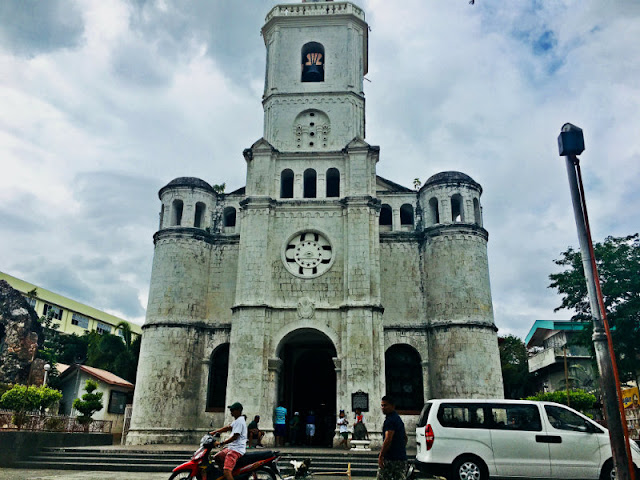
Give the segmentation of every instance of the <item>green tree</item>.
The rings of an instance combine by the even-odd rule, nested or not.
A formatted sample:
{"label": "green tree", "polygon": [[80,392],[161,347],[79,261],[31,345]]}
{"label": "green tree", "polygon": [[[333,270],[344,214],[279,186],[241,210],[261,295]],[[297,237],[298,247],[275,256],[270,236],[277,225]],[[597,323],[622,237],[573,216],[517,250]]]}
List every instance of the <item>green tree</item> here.
{"label": "green tree", "polygon": [[134,382],[135,378],[139,353],[139,336],[134,340],[129,348],[120,336],[105,333],[101,334],[91,331],[88,335],[89,339],[87,359],[87,365],[106,370],[111,372],[125,379]]}
{"label": "green tree", "polygon": [[513,335],[509,335],[499,338],[499,349],[503,378],[505,399],[520,399],[535,392],[535,376],[529,372],[527,359],[528,357],[526,347],[523,341],[519,338]]}
{"label": "green tree", "polygon": [[98,387],[98,383],[90,379],[86,381],[85,392],[81,398],[76,398],[73,402],[73,408],[82,414],[77,416],[78,422],[84,426],[85,431],[88,431],[90,425],[93,420],[92,415],[103,408],[102,398],[104,393],[100,392],[95,392]]}
{"label": "green tree", "polygon": [[[640,353],[640,240],[638,233],[624,237],[607,237],[603,242],[594,244],[594,250],[606,312],[612,332],[612,338],[621,381],[638,380],[638,360]],[[592,328],[591,313],[580,252],[570,247],[554,263],[565,270],[549,276],[551,283],[548,287],[556,289],[562,297],[561,305],[555,311],[564,309],[576,311],[571,320],[586,323],[582,334],[576,336],[576,342],[593,348],[591,337]]]}
{"label": "green tree", "polygon": [[0,407],[14,411],[12,421],[20,430],[28,418],[28,412],[35,411],[43,411],[58,402],[62,397],[62,393],[57,390],[43,386],[38,386],[14,385],[11,389],[5,392],[0,399]]}
{"label": "green tree", "polygon": [[[586,392],[580,389],[577,389],[569,392],[570,407],[584,413],[585,413],[594,408],[597,399],[594,395]],[[559,390],[552,392],[540,392],[532,396],[525,398],[528,400],[545,401],[558,403],[567,405],[567,390]]]}

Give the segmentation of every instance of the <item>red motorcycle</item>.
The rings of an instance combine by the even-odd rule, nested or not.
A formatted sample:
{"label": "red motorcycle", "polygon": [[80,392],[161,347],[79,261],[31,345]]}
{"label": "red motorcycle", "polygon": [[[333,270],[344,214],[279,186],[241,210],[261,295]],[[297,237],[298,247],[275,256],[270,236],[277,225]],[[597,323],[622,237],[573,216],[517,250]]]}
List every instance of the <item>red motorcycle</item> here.
{"label": "red motorcycle", "polygon": [[[174,468],[169,480],[202,480],[205,469],[207,480],[223,480],[223,472],[211,458],[211,451],[215,445],[216,440],[211,434],[207,434],[202,437],[199,447],[189,461]],[[277,462],[281,455],[277,452],[266,450],[248,452],[239,458],[232,473],[235,480],[276,480],[277,477],[281,479],[281,474]]]}

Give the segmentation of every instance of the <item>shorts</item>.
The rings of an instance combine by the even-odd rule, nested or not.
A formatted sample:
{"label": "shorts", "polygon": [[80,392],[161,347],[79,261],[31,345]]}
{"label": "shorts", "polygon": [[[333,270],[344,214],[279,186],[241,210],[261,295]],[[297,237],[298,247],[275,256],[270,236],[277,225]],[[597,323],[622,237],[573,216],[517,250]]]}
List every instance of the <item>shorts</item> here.
{"label": "shorts", "polygon": [[385,460],[383,468],[378,468],[376,480],[406,480],[406,475],[408,463],[406,460]]}
{"label": "shorts", "polygon": [[243,455],[236,451],[227,449],[223,449],[223,450],[216,454],[215,457],[223,459],[224,465],[223,469],[233,471],[238,459]]}
{"label": "shorts", "polygon": [[310,436],[314,436],[315,434],[315,425],[313,424],[307,424],[306,427],[306,434]]}
{"label": "shorts", "polygon": [[284,437],[286,434],[286,425],[284,424],[275,424],[274,427],[274,435],[278,437]]}
{"label": "shorts", "polygon": [[343,439],[347,440],[348,438],[348,432],[341,432],[340,435],[341,435]]}

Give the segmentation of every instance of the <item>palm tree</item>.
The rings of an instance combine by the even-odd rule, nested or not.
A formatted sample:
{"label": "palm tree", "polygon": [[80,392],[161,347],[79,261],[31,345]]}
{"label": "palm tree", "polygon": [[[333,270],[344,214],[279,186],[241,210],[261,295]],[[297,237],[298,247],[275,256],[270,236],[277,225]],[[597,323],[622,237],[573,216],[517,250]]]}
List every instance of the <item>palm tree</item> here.
{"label": "palm tree", "polygon": [[115,327],[115,331],[122,330],[122,337],[128,350],[131,351],[132,341],[132,332],[131,327],[129,323],[125,321],[120,321]]}

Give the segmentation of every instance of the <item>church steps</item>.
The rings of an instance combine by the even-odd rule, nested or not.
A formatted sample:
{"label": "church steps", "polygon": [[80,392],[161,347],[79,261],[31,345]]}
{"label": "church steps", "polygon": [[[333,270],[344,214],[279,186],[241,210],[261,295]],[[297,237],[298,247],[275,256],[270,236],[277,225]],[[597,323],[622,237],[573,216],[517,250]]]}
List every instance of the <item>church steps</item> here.
{"label": "church steps", "polygon": [[[149,472],[170,472],[176,466],[187,461],[193,453],[194,449],[174,449],[134,450],[124,447],[120,449],[97,448],[47,448],[26,460],[16,464],[16,468],[39,469],[83,470]],[[305,449],[282,452],[279,465],[284,476],[291,473],[290,461],[311,458],[312,471],[317,472],[345,472],[349,463],[351,463],[352,476],[367,477],[375,476],[377,468],[377,453],[373,452],[366,453],[346,451],[318,451]]]}

